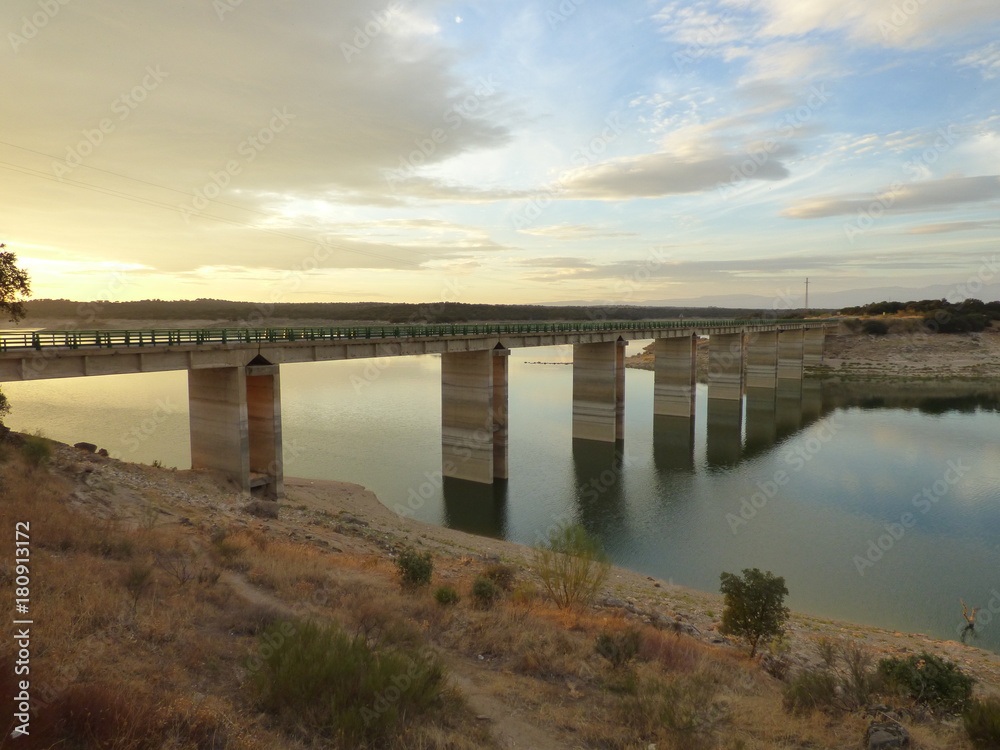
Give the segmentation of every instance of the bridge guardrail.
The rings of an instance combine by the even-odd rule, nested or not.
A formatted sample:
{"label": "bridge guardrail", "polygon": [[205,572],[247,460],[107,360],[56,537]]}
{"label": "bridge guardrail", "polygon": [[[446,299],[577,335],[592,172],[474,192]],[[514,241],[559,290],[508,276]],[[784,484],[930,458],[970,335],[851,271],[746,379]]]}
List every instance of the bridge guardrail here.
{"label": "bridge guardrail", "polygon": [[207,329],[164,329],[45,331],[0,334],[0,352],[29,349],[66,348],[72,349],[219,344],[242,344],[308,341],[373,340],[390,338],[547,333],[571,333],[592,331],[669,329],[766,325],[796,325],[825,322],[830,319],[798,319],[790,320],[731,319],[681,320],[663,321],[589,322],[567,323],[512,323],[322,327],[231,328]]}

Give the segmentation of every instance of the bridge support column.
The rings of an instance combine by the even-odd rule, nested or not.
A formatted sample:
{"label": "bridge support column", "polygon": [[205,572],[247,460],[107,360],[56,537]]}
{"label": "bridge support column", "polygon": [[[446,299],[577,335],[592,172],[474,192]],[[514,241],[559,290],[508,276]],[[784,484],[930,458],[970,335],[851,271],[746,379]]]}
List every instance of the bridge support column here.
{"label": "bridge support column", "polygon": [[825,341],[825,329],[822,327],[806,329],[804,333],[803,352],[804,367],[810,367],[822,365],[824,357]]}
{"label": "bridge support column", "polygon": [[695,403],[695,386],[697,336],[679,338],[657,339],[654,343],[654,415],[689,418],[694,415]]}
{"label": "bridge support column", "polygon": [[482,351],[446,353],[442,354],[442,474],[447,477],[489,484],[497,477],[507,478],[507,356],[510,350],[486,350]]}
{"label": "bridge support column", "polygon": [[741,401],[743,394],[743,376],[744,338],[742,332],[733,334],[711,334],[709,344],[708,394],[709,400],[718,399]]}
{"label": "bridge support column", "polygon": [[778,338],[776,330],[775,331],[756,332],[748,336],[746,360],[746,382],[747,390],[762,388],[774,390],[776,386],[778,363]]}
{"label": "bridge support column", "polygon": [[804,333],[802,329],[779,331],[778,336],[778,367],[777,376],[779,380],[785,379],[790,380],[801,380],[803,376],[803,357]]}
{"label": "bridge support column", "polygon": [[626,342],[620,340],[608,342],[579,344],[574,345],[573,373],[573,438],[613,442],[624,438],[624,387],[625,373],[624,358]]}
{"label": "bridge support column", "polygon": [[251,487],[261,487],[261,493],[268,499],[278,499],[284,497],[280,383],[279,365],[257,365],[246,367],[246,380],[249,450],[249,467],[251,478]]}
{"label": "bridge support column", "polygon": [[233,479],[242,492],[249,494],[253,488],[261,487],[264,496],[274,500],[283,496],[283,477],[280,417],[280,385],[277,365],[245,367],[224,367],[188,370],[190,433],[192,468],[203,468],[221,471]]}

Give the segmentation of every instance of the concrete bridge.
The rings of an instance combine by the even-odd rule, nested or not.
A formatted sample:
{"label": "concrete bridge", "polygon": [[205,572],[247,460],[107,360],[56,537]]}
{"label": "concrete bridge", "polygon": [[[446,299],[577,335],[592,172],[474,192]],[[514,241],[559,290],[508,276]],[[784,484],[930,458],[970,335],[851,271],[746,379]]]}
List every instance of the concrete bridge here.
{"label": "concrete bridge", "polygon": [[280,364],[440,353],[442,386],[442,475],[486,484],[508,476],[507,447],[508,358],[511,348],[573,345],[573,438],[612,442],[624,438],[624,349],[629,340],[654,339],[654,412],[660,415],[692,420],[694,411],[696,349],[698,337],[709,336],[709,403],[738,423],[744,392],[774,394],[782,383],[801,382],[805,365],[822,361],[826,328],[823,320],[728,320],[694,321],[343,327],[334,328],[178,329],[115,331],[43,331],[0,335],[0,382],[176,370],[188,371],[192,468],[214,468],[231,476],[245,492],[276,498],[283,496],[280,377]]}

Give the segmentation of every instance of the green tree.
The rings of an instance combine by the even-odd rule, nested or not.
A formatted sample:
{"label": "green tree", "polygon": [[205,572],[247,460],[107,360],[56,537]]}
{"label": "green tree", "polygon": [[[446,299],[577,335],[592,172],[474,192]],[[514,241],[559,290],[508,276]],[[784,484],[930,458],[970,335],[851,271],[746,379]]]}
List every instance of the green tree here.
{"label": "green tree", "polygon": [[[27,273],[16,266],[16,254],[4,250],[6,244],[0,243],[0,310],[10,321],[17,322],[25,316],[22,297],[30,296],[30,281]],[[3,419],[10,411],[10,405],[5,395],[0,390],[0,426],[3,426]]]}
{"label": "green tree", "polygon": [[533,556],[533,567],[547,593],[560,608],[567,608],[575,604],[588,604],[603,585],[610,571],[610,561],[598,540],[588,534],[581,524],[572,524],[557,527],[550,531],[547,542],[535,548]]}
{"label": "green tree", "polygon": [[10,321],[16,322],[22,319],[25,315],[22,298],[30,296],[30,282],[28,274],[16,265],[16,254],[5,250],[6,245],[0,242],[0,311],[7,316]]}
{"label": "green tree", "polygon": [[775,576],[769,571],[763,573],[757,568],[742,570],[742,577],[726,572],[721,573],[721,592],[724,596],[724,607],[720,629],[721,633],[745,639],[751,646],[751,658],[755,655],[758,645],[768,641],[782,633],[789,614],[788,608],[783,605],[784,598],[788,593],[783,576]]}

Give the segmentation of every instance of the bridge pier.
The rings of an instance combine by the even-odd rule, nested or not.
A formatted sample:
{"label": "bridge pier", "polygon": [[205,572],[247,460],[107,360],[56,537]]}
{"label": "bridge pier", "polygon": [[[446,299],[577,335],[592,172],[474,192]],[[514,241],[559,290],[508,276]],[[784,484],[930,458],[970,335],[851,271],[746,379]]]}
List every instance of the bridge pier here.
{"label": "bridge pier", "polygon": [[489,484],[496,478],[508,478],[507,426],[508,402],[508,349],[496,349],[479,351],[442,353],[441,375],[442,379],[442,474],[447,477]]}
{"label": "bridge pier", "polygon": [[270,499],[283,498],[283,476],[281,430],[280,383],[277,365],[238,367],[219,367],[188,370],[191,459],[192,467],[218,470],[230,476],[246,495],[259,486],[262,495]]}
{"label": "bridge pier", "polygon": [[826,330],[823,326],[816,328],[809,328],[804,330],[803,355],[804,366],[807,368],[815,366],[822,365],[824,359],[825,341]]}
{"label": "bridge pier", "polygon": [[697,335],[678,338],[656,339],[654,343],[654,415],[689,418],[693,417],[695,408],[696,354],[698,339]]}
{"label": "bridge pier", "polygon": [[624,391],[625,369],[624,355],[627,342],[620,339],[616,341],[579,344],[574,345],[573,374],[573,438],[611,442],[624,439]]}
{"label": "bridge pier", "polygon": [[756,332],[747,336],[746,371],[746,386],[748,391],[752,389],[764,388],[773,390],[776,386],[778,363],[778,338],[776,330],[766,332]]}
{"label": "bridge pier", "polygon": [[777,376],[779,380],[801,380],[803,376],[803,364],[804,338],[802,329],[778,331],[778,361]]}
{"label": "bridge pier", "polygon": [[732,334],[711,334],[709,342],[708,394],[709,400],[718,399],[737,401],[741,400],[743,395],[743,379],[744,337],[742,333]]}

